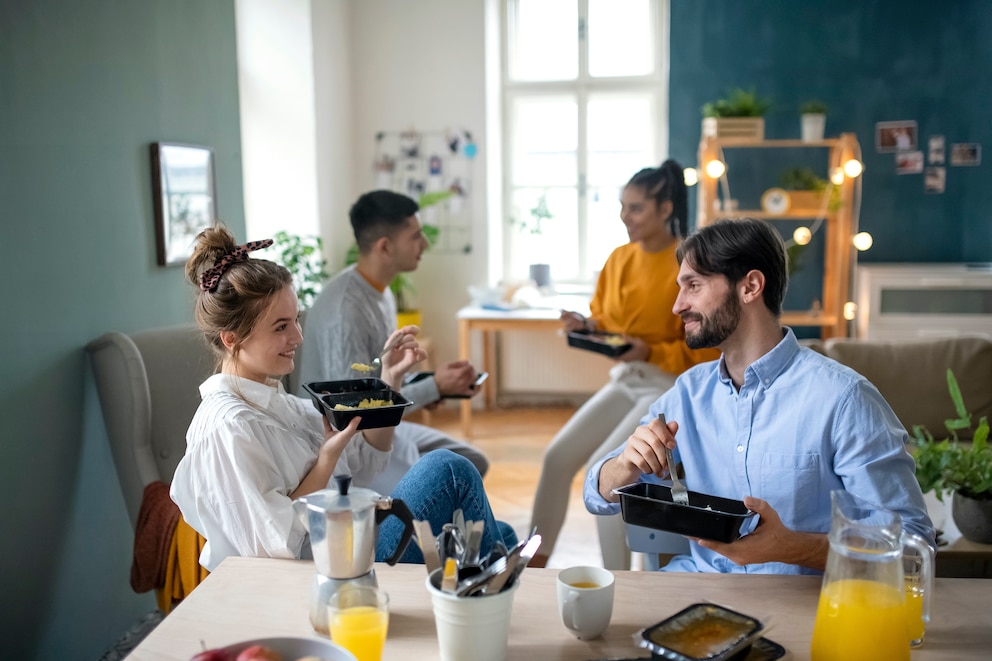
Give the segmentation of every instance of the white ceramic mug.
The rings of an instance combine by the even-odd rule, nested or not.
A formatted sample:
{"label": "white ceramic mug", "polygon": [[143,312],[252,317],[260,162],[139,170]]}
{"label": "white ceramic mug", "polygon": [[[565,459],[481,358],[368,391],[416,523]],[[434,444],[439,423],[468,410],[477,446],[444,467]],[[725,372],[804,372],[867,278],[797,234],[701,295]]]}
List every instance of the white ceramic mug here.
{"label": "white ceramic mug", "polygon": [[612,614],[614,595],[614,575],[604,568],[588,566],[577,566],[560,571],[557,577],[557,594],[559,611],[563,624],[580,639],[586,640],[598,637],[608,628]]}

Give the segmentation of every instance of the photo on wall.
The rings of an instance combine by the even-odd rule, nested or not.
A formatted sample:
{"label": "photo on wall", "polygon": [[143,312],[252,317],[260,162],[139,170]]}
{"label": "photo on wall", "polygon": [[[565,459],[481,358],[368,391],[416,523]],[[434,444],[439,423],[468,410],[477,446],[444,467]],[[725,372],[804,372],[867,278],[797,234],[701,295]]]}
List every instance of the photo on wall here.
{"label": "photo on wall", "polygon": [[918,174],[923,172],[924,160],[922,151],[897,152],[895,156],[896,168],[896,173],[901,175],[906,174]]}
{"label": "photo on wall", "polygon": [[876,122],[876,153],[888,153],[906,151],[913,151],[917,149],[918,130],[916,121],[905,120],[905,121]]}
{"label": "photo on wall", "polygon": [[930,166],[926,168],[924,175],[924,185],[925,193],[930,194],[941,194],[945,192],[946,178],[946,168],[942,166]]}
{"label": "photo on wall", "polygon": [[945,140],[943,135],[935,135],[928,138],[928,162],[932,165],[943,165],[945,162]]}
{"label": "photo on wall", "polygon": [[981,159],[981,145],[978,143],[955,143],[951,145],[950,164],[953,166],[976,166],[980,165]]}

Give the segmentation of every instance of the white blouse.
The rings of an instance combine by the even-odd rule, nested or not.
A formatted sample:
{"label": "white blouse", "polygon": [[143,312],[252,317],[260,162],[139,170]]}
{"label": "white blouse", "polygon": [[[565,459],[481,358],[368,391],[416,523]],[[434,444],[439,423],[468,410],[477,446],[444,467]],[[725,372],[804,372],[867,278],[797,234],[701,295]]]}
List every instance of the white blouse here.
{"label": "white blouse", "polygon": [[[307,531],[296,514],[289,496],[312,468],[324,439],[321,415],[309,401],[286,393],[281,383],[273,380],[268,385],[225,374],[214,374],[200,386],[201,402],[187,432],[187,449],[173,476],[170,495],[179,507],[186,522],[207,540],[199,562],[211,572],[227,555],[287,558],[299,558]],[[350,472],[355,486],[364,486],[387,465],[390,454],[370,446],[359,432],[350,441],[335,467],[334,474]]]}

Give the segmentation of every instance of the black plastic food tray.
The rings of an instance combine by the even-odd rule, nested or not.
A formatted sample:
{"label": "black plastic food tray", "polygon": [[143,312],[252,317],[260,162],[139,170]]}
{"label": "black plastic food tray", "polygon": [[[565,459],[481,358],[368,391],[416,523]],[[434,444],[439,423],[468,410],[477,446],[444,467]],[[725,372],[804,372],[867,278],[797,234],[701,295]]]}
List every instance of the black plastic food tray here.
{"label": "black plastic food tray", "polygon": [[618,357],[629,350],[633,346],[629,343],[618,345],[612,345],[608,344],[603,340],[607,337],[616,334],[594,331],[578,330],[567,332],[568,345],[572,347],[583,349],[599,353],[614,358]]}
{"label": "black plastic food tray", "polygon": [[[724,661],[748,658],[751,646],[760,638],[763,626],[760,621],[752,617],[713,603],[695,603],[664,620],[641,631],[641,646],[650,650],[654,659],[665,659],[673,661]],[[688,649],[680,646],[680,642],[687,645],[691,644],[693,627],[697,627],[714,649],[699,655],[692,655]],[[725,641],[712,640],[714,629],[720,622],[731,629],[727,631]]]}
{"label": "black plastic food tray", "polygon": [[703,539],[729,543],[739,538],[742,524],[754,514],[741,501],[688,491],[689,505],[682,505],[673,503],[670,486],[640,482],[614,490],[620,497],[622,518],[627,523]]}
{"label": "black plastic food tray", "polygon": [[[304,389],[311,395],[315,408],[329,418],[336,429],[344,429],[356,415],[362,417],[358,429],[366,429],[396,426],[401,421],[404,409],[413,403],[387,386],[382,380],[374,378],[349,379],[348,380],[315,382],[304,384]],[[356,406],[364,399],[392,400],[393,405],[373,408],[346,410],[335,410],[335,405]]]}

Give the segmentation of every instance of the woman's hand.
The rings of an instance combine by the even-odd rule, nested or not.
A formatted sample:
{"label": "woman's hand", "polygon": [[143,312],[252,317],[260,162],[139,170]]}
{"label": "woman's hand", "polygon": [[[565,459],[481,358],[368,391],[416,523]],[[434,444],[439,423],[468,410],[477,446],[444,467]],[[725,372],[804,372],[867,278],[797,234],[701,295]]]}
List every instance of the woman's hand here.
{"label": "woman's hand", "polygon": [[382,368],[381,377],[384,382],[398,392],[402,386],[403,378],[411,367],[427,358],[426,352],[421,349],[415,337],[421,332],[418,326],[410,325],[394,331],[387,340],[387,345],[396,339],[396,345],[382,356]]}
{"label": "woman's hand", "polygon": [[592,322],[582,315],[576,312],[562,310],[560,317],[563,327],[566,332],[571,332],[584,329],[591,329],[593,326]]}
{"label": "woman's hand", "polygon": [[290,498],[295,499],[326,487],[332,475],[337,462],[348,443],[355,435],[361,420],[359,416],[353,417],[345,429],[338,431],[332,428],[326,416],[322,416],[324,431],[324,441],[318,452],[317,461],[300,483],[298,487],[290,494]]}
{"label": "woman's hand", "polygon": [[631,348],[615,359],[620,362],[648,362],[651,355],[651,347],[638,337],[624,335],[624,340],[631,345]]}

